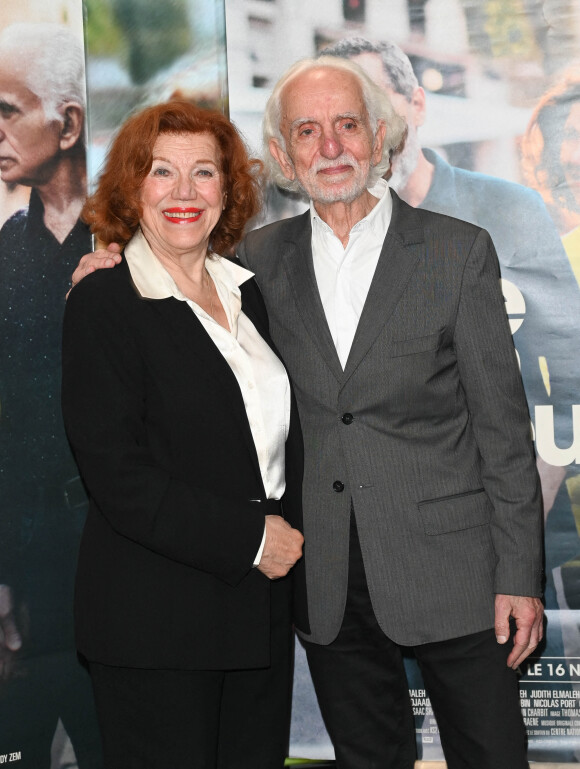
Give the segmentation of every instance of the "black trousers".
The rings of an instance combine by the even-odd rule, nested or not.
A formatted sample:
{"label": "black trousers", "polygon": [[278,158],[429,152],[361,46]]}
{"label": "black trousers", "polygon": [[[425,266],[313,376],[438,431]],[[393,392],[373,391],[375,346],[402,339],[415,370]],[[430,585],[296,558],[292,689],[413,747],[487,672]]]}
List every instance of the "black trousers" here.
{"label": "black trousers", "polygon": [[282,769],[287,755],[290,723],[293,635],[290,622],[289,593],[279,583],[273,586],[272,621],[271,666],[263,669],[217,671],[209,670],[172,670],[121,668],[89,662],[102,738],[106,769],[257,769]]}
{"label": "black trousers", "polygon": [[[376,622],[369,596],[356,528],[353,514],[351,528],[348,596],[342,627],[336,640],[326,646],[304,642],[310,670],[324,721],[334,746],[338,769],[413,769],[416,754],[414,722],[402,657],[402,649],[385,635]],[[447,641],[413,647],[437,720],[448,769],[528,769],[525,732],[519,704],[519,692],[516,674],[506,664],[510,643],[501,646],[496,642],[494,629]]]}

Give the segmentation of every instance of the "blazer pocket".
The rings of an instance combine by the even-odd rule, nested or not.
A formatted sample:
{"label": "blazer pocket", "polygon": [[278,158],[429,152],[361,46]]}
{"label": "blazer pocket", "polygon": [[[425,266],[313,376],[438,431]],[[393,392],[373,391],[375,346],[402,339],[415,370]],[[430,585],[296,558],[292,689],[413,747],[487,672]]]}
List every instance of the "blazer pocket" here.
{"label": "blazer pocket", "polygon": [[388,353],[390,357],[398,357],[416,354],[430,351],[435,349],[439,346],[440,333],[438,332],[426,336],[403,340],[395,340],[391,342]]}
{"label": "blazer pocket", "polygon": [[463,493],[420,502],[418,506],[425,533],[431,536],[454,532],[489,524],[492,513],[492,505],[483,488]]}

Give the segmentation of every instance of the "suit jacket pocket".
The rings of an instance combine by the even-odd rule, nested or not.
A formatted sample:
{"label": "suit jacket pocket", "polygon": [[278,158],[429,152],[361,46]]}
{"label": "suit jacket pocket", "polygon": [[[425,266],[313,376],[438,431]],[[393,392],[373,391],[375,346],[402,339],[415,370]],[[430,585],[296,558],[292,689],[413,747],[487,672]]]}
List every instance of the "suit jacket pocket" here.
{"label": "suit jacket pocket", "polygon": [[426,336],[402,340],[393,340],[390,344],[388,353],[390,357],[398,357],[417,354],[437,349],[440,337],[440,331]]}
{"label": "suit jacket pocket", "polygon": [[418,506],[425,533],[432,536],[468,529],[487,524],[491,521],[492,505],[483,488],[463,493],[420,502]]}

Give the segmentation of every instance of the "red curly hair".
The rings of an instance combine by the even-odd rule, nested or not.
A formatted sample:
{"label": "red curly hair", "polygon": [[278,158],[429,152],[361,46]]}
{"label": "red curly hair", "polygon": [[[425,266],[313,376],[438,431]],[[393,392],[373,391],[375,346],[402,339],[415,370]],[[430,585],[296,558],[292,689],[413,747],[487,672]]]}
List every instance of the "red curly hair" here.
{"label": "red curly hair", "polygon": [[122,125],[109,150],[105,167],[95,192],[84,204],[81,217],[90,227],[91,231],[103,243],[116,242],[124,246],[138,229],[142,213],[140,197],[142,183],[151,169],[153,148],[159,134],[210,133],[215,139],[218,147],[220,171],[223,177],[223,189],[227,194],[226,206],[211,235],[210,249],[218,254],[227,255],[241,239],[248,220],[259,212],[261,201],[259,175],[262,169],[261,161],[249,158],[245,145],[236,128],[220,111],[202,109],[185,100],[174,100],[146,108],[132,116]]}

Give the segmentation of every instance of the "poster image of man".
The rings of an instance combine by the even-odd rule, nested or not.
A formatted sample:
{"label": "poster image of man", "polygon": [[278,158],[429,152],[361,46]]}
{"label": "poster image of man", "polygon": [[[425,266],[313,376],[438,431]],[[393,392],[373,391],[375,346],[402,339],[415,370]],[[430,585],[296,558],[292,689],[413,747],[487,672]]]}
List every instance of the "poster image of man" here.
{"label": "poster image of man", "polygon": [[50,769],[51,748],[59,720],[69,736],[80,769],[100,768],[99,746],[88,676],[76,657],[72,628],[72,596],[77,547],[85,511],[85,494],[63,430],[60,409],[60,344],[62,313],[71,270],[79,255],[92,246],[88,229],[78,219],[86,190],[84,55],[81,38],[60,24],[18,23],[5,28],[0,35],[0,178],[5,186],[21,185],[30,189],[29,206],[9,216],[0,230],[0,633],[0,754],[15,753],[22,769]]}

